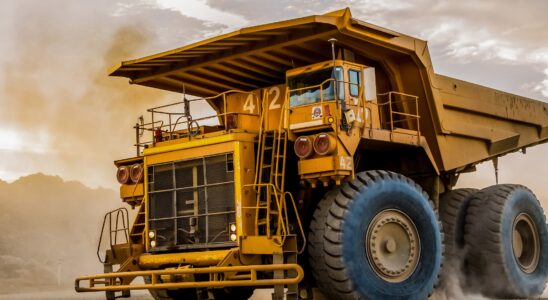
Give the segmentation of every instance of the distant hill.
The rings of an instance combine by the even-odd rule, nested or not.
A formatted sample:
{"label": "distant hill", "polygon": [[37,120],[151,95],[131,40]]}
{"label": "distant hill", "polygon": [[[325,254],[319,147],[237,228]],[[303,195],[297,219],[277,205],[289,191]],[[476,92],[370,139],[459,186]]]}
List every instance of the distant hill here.
{"label": "distant hill", "polygon": [[81,274],[102,272],[102,267],[96,257],[96,248],[104,213],[122,205],[116,191],[101,188],[93,189],[73,181],[63,181],[60,177],[41,174],[36,174],[23,177],[12,183],[0,182],[0,294],[72,286],[74,277]]}

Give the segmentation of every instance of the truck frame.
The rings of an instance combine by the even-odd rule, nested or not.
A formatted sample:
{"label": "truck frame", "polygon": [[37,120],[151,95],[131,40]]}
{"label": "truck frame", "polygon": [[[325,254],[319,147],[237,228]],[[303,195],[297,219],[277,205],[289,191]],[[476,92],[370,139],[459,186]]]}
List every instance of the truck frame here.
{"label": "truck frame", "polygon": [[[530,297],[542,293],[548,277],[548,231],[544,214],[534,194],[522,185],[498,184],[482,189],[454,189],[460,174],[474,171],[476,165],[548,141],[548,104],[434,73],[427,42],[355,19],[348,8],[330,13],[251,27],[150,56],[120,63],[111,70],[109,75],[129,78],[131,83],[181,93],[183,101],[149,109],[147,121],[142,118],[135,126],[137,156],[115,161],[122,200],[135,210],[133,224],[125,207],[106,214],[101,239],[109,239],[105,253],[100,243],[97,252],[105,273],[76,278],[76,292],[106,292],[106,298],[129,297],[131,290],[148,289],[155,299],[248,299],[256,288],[272,288],[272,299],[425,299],[456,270],[465,269],[467,288],[495,297]],[[209,106],[215,114],[203,114],[203,106]]]}

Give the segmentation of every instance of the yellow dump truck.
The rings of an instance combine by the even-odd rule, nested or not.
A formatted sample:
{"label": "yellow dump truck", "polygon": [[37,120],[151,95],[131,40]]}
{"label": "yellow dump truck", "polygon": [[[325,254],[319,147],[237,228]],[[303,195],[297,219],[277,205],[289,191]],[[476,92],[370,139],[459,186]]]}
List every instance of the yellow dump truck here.
{"label": "yellow dump truck", "polygon": [[350,10],[345,10],[246,28],[155,55],[120,63],[112,69],[110,75],[130,78],[130,83],[181,93],[181,102],[149,109],[147,118],[136,123],[136,157],[115,161],[122,200],[136,210],[131,224],[125,207],[105,215],[102,240],[107,240],[106,251],[97,250],[106,273],[79,277],[75,283],[77,292],[105,291],[107,299],[130,296],[130,290],[147,289],[155,299],[248,299],[256,289],[271,289],[273,299],[426,299],[438,285],[457,273],[445,270],[464,269],[466,288],[495,297],[530,297],[542,293],[548,276],[548,231],[543,211],[533,192],[521,185],[499,184],[481,189],[454,189],[460,174],[474,171],[476,165],[548,141],[548,104],[433,73],[427,42],[352,18]]}

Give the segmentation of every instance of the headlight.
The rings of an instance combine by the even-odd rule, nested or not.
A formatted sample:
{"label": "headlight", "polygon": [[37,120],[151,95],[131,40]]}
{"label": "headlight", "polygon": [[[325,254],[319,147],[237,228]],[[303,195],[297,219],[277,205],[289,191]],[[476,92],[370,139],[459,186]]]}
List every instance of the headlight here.
{"label": "headlight", "polygon": [[150,242],[150,245],[152,248],[156,247],[156,240],[155,242],[154,240]]}
{"label": "headlight", "polygon": [[237,239],[237,235],[233,233],[233,234],[230,235],[231,242],[232,241],[236,241]]}
{"label": "headlight", "polygon": [[230,231],[232,232],[236,232],[237,228],[235,223],[231,223],[229,226]]}
{"label": "headlight", "polygon": [[313,149],[312,142],[311,138],[307,136],[302,136],[297,138],[294,144],[294,150],[296,155],[300,158],[306,158],[310,157],[313,153]]}
{"label": "headlight", "polygon": [[329,134],[325,133],[321,133],[315,137],[313,145],[314,151],[319,155],[327,155],[332,153],[335,151],[337,143],[335,137]]}
{"label": "headlight", "polygon": [[131,166],[130,173],[130,177],[133,182],[136,183],[140,182],[143,177],[143,165],[141,164],[135,164]]}
{"label": "headlight", "polygon": [[150,239],[154,239],[155,237],[155,232],[153,231],[149,231],[148,235]]}
{"label": "headlight", "polygon": [[126,166],[120,166],[117,171],[117,179],[120,184],[126,184],[129,180],[130,179],[129,168]]}

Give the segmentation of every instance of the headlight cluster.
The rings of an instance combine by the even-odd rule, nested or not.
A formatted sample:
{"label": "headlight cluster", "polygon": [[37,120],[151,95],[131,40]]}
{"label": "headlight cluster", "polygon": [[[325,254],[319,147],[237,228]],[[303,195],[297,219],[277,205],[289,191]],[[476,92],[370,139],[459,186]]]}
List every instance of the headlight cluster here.
{"label": "headlight cluster", "polygon": [[237,227],[235,223],[231,223],[232,224],[229,224],[230,235],[230,239],[233,241],[236,241],[237,239],[237,235],[236,233]]}
{"label": "headlight cluster", "polygon": [[155,238],[156,236],[155,231],[149,231],[148,234],[148,236],[150,240],[150,247],[154,248],[155,246],[156,248],[156,243]]}
{"label": "headlight cluster", "polygon": [[333,153],[337,147],[337,143],[336,139],[333,135],[326,133],[320,133],[314,137],[312,136],[302,136],[297,138],[294,144],[294,150],[296,155],[300,158],[307,158],[311,156],[315,153],[319,155],[328,155]]}
{"label": "headlight cluster", "polygon": [[120,184],[126,184],[130,182],[137,183],[141,181],[142,181],[144,172],[143,165],[139,163],[135,164],[131,165],[133,166],[120,166],[117,171],[117,179]]}

